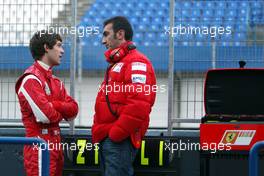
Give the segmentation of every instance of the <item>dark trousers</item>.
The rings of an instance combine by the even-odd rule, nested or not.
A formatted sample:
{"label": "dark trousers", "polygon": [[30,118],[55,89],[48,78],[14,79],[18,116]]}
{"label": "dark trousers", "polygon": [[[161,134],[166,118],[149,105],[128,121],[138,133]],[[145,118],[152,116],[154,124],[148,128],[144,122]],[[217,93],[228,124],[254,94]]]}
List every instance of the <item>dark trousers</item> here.
{"label": "dark trousers", "polygon": [[104,176],[134,176],[133,162],[136,156],[137,150],[132,145],[129,138],[119,143],[112,142],[109,138],[106,138],[105,140],[100,143],[99,153],[100,157],[100,165],[101,175]]}

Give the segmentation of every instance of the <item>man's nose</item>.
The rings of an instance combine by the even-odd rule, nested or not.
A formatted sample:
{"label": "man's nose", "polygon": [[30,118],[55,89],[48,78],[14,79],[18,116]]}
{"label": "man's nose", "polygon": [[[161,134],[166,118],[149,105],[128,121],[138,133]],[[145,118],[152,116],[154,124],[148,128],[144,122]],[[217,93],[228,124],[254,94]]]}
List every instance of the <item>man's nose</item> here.
{"label": "man's nose", "polygon": [[102,40],[102,44],[105,45],[106,43],[106,41],[104,37]]}
{"label": "man's nose", "polygon": [[61,54],[64,54],[64,49],[62,47],[61,52]]}

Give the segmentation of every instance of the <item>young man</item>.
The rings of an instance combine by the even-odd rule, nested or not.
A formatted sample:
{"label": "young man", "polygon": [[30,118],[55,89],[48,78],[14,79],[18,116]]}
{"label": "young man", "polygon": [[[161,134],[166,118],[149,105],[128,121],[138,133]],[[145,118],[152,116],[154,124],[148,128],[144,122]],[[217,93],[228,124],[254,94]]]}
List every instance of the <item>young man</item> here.
{"label": "young man", "polygon": [[141,147],[141,141],[144,136],[149,124],[149,114],[154,103],[156,94],[151,87],[156,86],[156,80],[154,70],[150,61],[144,55],[137,51],[135,46],[132,42],[133,33],[131,25],[125,17],[117,16],[105,21],[102,42],[108,50],[105,52],[106,60],[110,64],[106,72],[105,79],[102,83],[96,99],[94,121],[92,128],[92,134],[93,142],[100,143],[99,147],[100,159],[100,165],[103,176],[130,176],[134,175],[133,164],[136,154],[137,149]]}
{"label": "young man", "polygon": [[[16,84],[16,92],[19,100],[22,116],[22,120],[25,127],[26,137],[38,137],[44,139],[53,148],[50,148],[50,176],[61,176],[63,168],[63,152],[60,145],[61,140],[59,123],[62,119],[71,120],[75,118],[78,112],[78,106],[75,100],[69,96],[64,86],[63,82],[56,77],[52,75],[52,68],[60,64],[63,53],[62,42],[60,35],[43,30],[34,34],[30,41],[30,51],[35,61],[33,65],[29,67],[19,79]],[[41,167],[39,161],[39,153],[42,150],[38,150],[36,146],[27,146],[24,147],[24,164],[27,176],[38,176],[41,172]]]}

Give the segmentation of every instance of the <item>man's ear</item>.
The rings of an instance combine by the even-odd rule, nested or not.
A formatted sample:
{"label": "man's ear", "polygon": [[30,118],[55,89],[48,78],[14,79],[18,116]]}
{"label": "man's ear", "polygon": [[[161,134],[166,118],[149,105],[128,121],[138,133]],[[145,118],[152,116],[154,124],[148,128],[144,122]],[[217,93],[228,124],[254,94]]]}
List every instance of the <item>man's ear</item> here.
{"label": "man's ear", "polygon": [[117,34],[117,39],[121,40],[125,39],[125,31],[122,29],[118,31]]}
{"label": "man's ear", "polygon": [[49,49],[47,45],[48,44],[44,44],[44,49],[46,54],[47,53]]}

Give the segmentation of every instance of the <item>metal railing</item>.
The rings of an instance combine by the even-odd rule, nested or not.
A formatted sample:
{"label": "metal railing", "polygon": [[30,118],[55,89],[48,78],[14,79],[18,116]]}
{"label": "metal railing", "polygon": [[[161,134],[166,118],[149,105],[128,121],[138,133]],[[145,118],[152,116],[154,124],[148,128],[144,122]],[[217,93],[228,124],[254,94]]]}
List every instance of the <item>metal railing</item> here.
{"label": "metal railing", "polygon": [[39,145],[44,146],[38,149],[41,150],[42,154],[42,155],[38,157],[42,157],[41,160],[41,168],[42,168],[41,172],[41,176],[49,176],[49,162],[50,164],[49,158],[49,154],[48,147],[47,143],[43,140],[39,138],[35,138],[17,137],[0,137],[0,144],[19,144],[34,145],[38,144]]}

